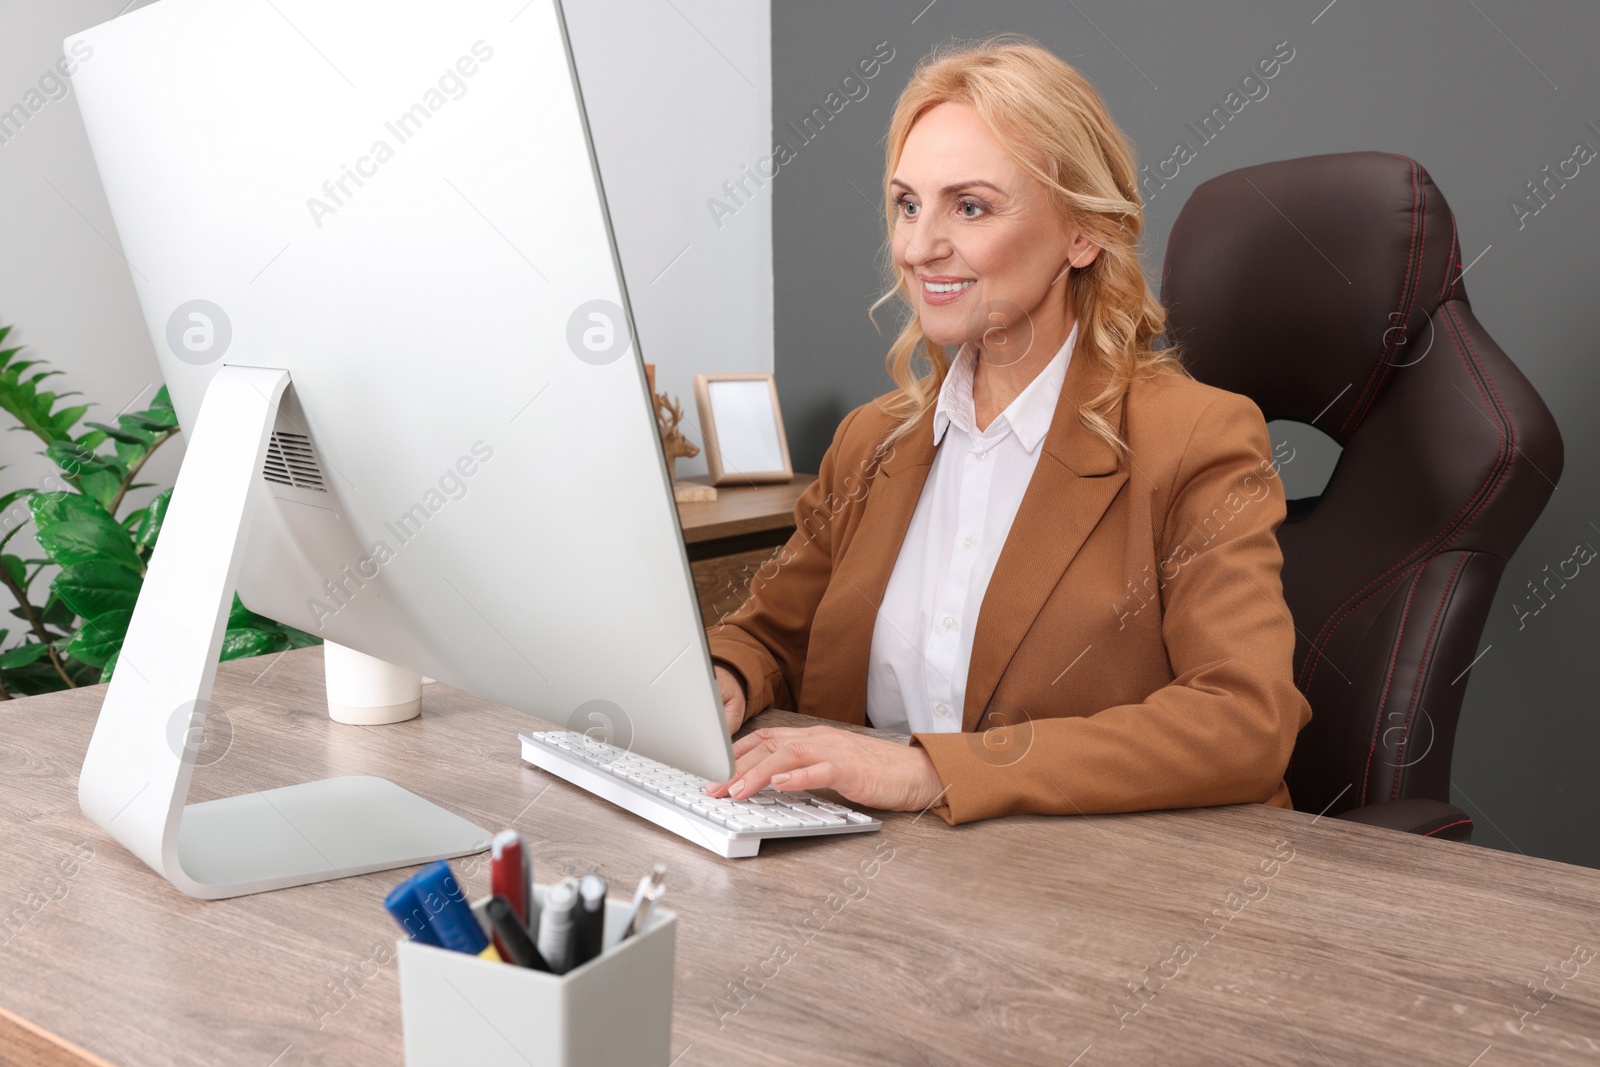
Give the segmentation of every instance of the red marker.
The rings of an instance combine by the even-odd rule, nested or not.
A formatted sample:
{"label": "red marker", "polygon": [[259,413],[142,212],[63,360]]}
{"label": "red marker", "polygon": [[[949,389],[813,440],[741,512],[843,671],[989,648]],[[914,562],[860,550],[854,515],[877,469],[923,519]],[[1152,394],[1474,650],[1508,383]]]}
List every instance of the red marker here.
{"label": "red marker", "polygon": [[519,920],[527,925],[529,917],[529,896],[531,880],[531,863],[518,830],[508,829],[495,834],[491,842],[491,894],[506,898]]}

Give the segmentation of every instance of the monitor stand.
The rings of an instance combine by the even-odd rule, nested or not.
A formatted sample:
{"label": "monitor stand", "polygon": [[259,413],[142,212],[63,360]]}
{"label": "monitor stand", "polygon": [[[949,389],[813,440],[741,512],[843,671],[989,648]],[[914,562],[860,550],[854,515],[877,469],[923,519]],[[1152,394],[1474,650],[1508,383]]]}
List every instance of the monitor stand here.
{"label": "monitor stand", "polygon": [[190,805],[186,801],[243,552],[244,538],[268,439],[290,378],[287,370],[227,365],[218,369],[204,397],[160,534],[87,752],[79,782],[80,807],[90,819],[186,895],[218,899],[412,865],[483,851],[490,844],[487,831],[386,780],[368,776],[339,777]]}

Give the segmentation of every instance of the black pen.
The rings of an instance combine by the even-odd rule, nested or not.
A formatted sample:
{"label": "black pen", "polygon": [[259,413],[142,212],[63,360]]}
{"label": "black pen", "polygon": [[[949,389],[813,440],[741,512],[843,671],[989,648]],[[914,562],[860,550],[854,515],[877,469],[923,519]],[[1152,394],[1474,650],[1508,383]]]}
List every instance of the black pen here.
{"label": "black pen", "polygon": [[511,962],[517,965],[547,972],[551,970],[529,935],[511,902],[504,896],[496,895],[487,903],[486,912],[497,938],[509,954]]}
{"label": "black pen", "polygon": [[582,877],[579,882],[579,899],[575,917],[576,921],[573,965],[577,966],[599,955],[602,951],[607,887],[605,881],[597,875],[589,874]]}

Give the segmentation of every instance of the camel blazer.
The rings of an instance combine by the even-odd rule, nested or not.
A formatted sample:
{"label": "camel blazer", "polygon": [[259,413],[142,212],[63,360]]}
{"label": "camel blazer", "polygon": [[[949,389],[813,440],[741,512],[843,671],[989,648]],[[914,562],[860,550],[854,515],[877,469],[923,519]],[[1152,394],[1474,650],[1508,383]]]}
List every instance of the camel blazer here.
{"label": "camel blazer", "polygon": [[[1099,393],[1105,377],[1092,360],[1071,360],[1050,429],[980,607],[965,691],[963,732],[916,734],[946,788],[933,809],[951,825],[1012,813],[1099,813],[1257,802],[1291,807],[1283,772],[1311,710],[1291,677],[1295,631],[1281,591],[1281,551],[1274,535],[1287,510],[1263,415],[1250,399],[1171,373],[1135,382],[1111,418],[1133,453],[1127,464],[1078,420],[1076,407]],[[707,631],[712,658],[738,675],[747,690],[747,717],[769,706],[864,725],[869,652],[876,613],[934,456],[931,407],[879,463],[873,450],[896,423],[878,408],[882,397],[847,414],[795,511],[796,533],[753,577],[747,601]]]}

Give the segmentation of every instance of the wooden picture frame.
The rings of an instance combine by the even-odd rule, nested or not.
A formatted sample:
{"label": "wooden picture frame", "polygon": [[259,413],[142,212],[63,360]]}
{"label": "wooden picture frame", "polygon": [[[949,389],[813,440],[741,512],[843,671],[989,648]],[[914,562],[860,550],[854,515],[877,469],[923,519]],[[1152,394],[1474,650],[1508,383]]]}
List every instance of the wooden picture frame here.
{"label": "wooden picture frame", "polygon": [[709,479],[712,485],[775,483],[792,481],[793,471],[773,372],[757,373],[695,374],[693,382]]}

